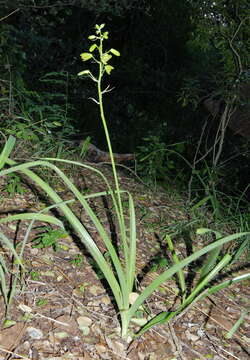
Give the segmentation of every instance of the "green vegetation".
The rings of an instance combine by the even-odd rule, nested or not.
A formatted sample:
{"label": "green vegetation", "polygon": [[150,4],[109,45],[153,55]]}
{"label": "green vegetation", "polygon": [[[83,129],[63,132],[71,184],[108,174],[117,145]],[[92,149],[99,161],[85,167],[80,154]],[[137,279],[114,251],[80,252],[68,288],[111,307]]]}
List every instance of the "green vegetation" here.
{"label": "green vegetation", "polygon": [[[109,38],[104,24],[95,26],[95,34],[88,37],[93,43],[87,52],[82,53],[81,57],[84,62],[90,60],[99,67],[97,73],[89,69],[78,72],[80,76],[88,76],[97,86],[97,99],[92,96],[92,100],[99,106],[100,114],[110,156],[114,183],[114,189],[101,171],[86,164],[70,160],[55,158],[47,158],[18,164],[10,156],[15,144],[15,139],[10,135],[4,146],[0,156],[0,177],[15,173],[23,175],[40,187],[53,204],[38,212],[33,212],[8,216],[0,219],[0,223],[4,223],[19,220],[31,220],[24,239],[20,247],[16,247],[1,233],[1,241],[11,253],[15,259],[17,268],[14,283],[10,282],[9,289],[6,280],[9,273],[8,267],[2,257],[0,270],[1,280],[1,290],[3,294],[6,306],[6,318],[9,322],[11,301],[16,289],[16,283],[20,273],[24,272],[23,256],[30,232],[37,220],[58,226],[60,230],[53,230],[49,229],[35,240],[35,246],[41,248],[51,246],[56,249],[58,237],[64,236],[66,223],[73,229],[90,254],[105,278],[115,299],[121,324],[121,337],[127,340],[130,334],[130,326],[133,321],[138,323],[137,314],[147,299],[167,280],[177,274],[180,291],[181,303],[175,311],[163,312],[152,318],[149,313],[146,318],[139,332],[131,336],[138,336],[158,324],[166,322],[180,314],[191,305],[220,290],[240,281],[250,278],[249,273],[231,278],[225,281],[219,279],[214,285],[213,280],[234,259],[233,255],[223,249],[223,245],[238,239],[243,239],[239,248],[249,239],[250,232],[244,231],[230,235],[224,235],[222,231],[214,231],[207,228],[199,228],[196,232],[196,236],[209,235],[209,244],[200,249],[196,250],[190,255],[183,259],[178,256],[171,236],[166,234],[166,242],[172,258],[172,263],[159,275],[140,292],[135,288],[136,272],[136,222],[134,202],[132,195],[127,191],[122,190],[119,181],[103,105],[103,95],[111,90],[109,86],[103,87],[103,79],[105,74],[109,75],[114,68],[110,63],[113,56],[120,56],[119,52],[113,48],[105,51],[103,42]],[[82,194],[70,179],[54,162],[61,164],[69,164],[90,170],[99,175],[106,190],[92,194]],[[87,200],[95,198],[106,195],[112,203],[113,212],[116,220],[119,248],[115,246],[109,234],[95,212],[90,206]],[[32,170],[34,168],[49,169],[55,173],[62,181],[72,194],[73,198],[65,202],[50,184]],[[91,220],[99,236],[108,251],[104,255],[93,238],[78,217],[71,206],[75,201],[79,201],[84,210]],[[198,283],[189,292],[187,287],[185,274],[182,269],[199,258],[200,262]],[[207,196],[206,200],[201,200],[192,207],[194,211],[207,202],[209,196],[217,219],[217,194],[212,187],[207,188],[206,183],[199,173],[195,172],[205,191],[212,191]],[[169,170],[174,167],[174,162],[169,159],[170,154],[176,154],[186,161],[182,154],[183,146],[177,142],[174,149],[166,151]],[[54,208],[58,208],[66,220],[65,223],[53,216],[46,213]],[[214,181],[213,173],[208,170],[208,181]],[[151,158],[152,151],[150,147],[150,154],[143,157],[142,162]],[[38,307],[46,304],[43,299],[37,301]],[[154,161],[151,166],[158,167],[157,159],[153,157]],[[163,167],[162,160],[159,167]],[[214,241],[211,235],[216,236]],[[161,147],[159,151],[164,152]],[[242,223],[244,229],[244,219]]]}
{"label": "green vegetation", "polygon": [[58,239],[67,237],[68,235],[66,232],[59,229],[53,229],[50,227],[44,227],[40,229],[37,230],[41,230],[39,234],[36,238],[33,239],[33,243],[32,247],[35,248],[43,249],[51,246],[52,247],[54,251],[56,251],[60,248],[60,244],[58,243]]}
{"label": "green vegetation", "polygon": [[9,196],[13,197],[16,193],[21,195],[25,193],[26,190],[22,184],[21,179],[18,175],[14,174],[10,174],[7,179],[7,181],[6,185],[4,189],[9,195]]}
{"label": "green vegetation", "polygon": [[[8,239],[1,231],[0,234],[1,246],[5,247],[9,250],[12,257],[12,261],[9,266],[2,255],[0,257],[0,288],[2,295],[4,299],[5,309],[5,321],[9,320],[11,303],[16,291],[17,283],[20,278],[20,274],[24,271],[24,265],[22,262],[22,257],[23,253],[22,249],[18,254],[10,239]],[[16,273],[12,274],[12,270],[14,268],[16,269]]]}
{"label": "green vegetation", "polygon": [[72,260],[70,260],[70,263],[75,266],[79,266],[83,263],[84,259],[82,255],[81,254],[77,254],[77,256],[76,254]]}

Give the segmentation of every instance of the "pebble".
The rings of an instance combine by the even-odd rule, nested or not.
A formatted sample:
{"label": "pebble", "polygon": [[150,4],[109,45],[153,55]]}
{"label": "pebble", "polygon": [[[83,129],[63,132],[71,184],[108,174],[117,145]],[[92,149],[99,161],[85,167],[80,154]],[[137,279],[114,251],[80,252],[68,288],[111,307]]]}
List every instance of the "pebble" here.
{"label": "pebble", "polygon": [[32,327],[28,327],[26,330],[26,331],[31,338],[34,339],[41,339],[43,336],[43,332],[39,329]]}
{"label": "pebble", "polygon": [[90,326],[92,323],[92,319],[89,318],[85,316],[81,316],[77,318],[77,322],[79,326],[79,327],[84,326]]}
{"label": "pebble", "polygon": [[193,342],[194,342],[198,340],[199,340],[199,336],[196,335],[190,332],[188,331],[190,330],[186,330],[185,333],[186,336],[188,340],[189,340]]}

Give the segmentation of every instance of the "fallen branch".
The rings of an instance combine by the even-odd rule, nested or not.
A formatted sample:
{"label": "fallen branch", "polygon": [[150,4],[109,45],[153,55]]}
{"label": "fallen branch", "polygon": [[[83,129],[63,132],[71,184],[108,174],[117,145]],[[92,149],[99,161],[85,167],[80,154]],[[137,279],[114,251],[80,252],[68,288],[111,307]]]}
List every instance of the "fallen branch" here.
{"label": "fallen branch", "polygon": [[[90,143],[89,142],[86,154],[87,160],[89,161],[98,163],[99,162],[111,162],[109,153],[101,150],[94,145]],[[114,153],[113,155],[116,163],[120,163],[135,160],[135,155],[133,154],[124,154]],[[81,141],[79,145],[83,145],[84,141]]]}

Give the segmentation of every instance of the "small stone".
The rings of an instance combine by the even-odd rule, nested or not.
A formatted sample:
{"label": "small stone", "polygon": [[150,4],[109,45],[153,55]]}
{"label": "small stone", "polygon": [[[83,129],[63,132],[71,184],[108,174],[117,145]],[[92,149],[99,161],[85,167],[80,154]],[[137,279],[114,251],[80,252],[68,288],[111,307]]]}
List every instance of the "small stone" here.
{"label": "small stone", "polygon": [[37,340],[35,344],[36,348],[39,353],[48,352],[52,352],[57,350],[56,346],[55,346],[54,342],[47,340]]}
{"label": "small stone", "polygon": [[89,289],[88,289],[91,294],[95,296],[96,296],[100,295],[103,291],[103,289],[97,286],[93,285],[94,286],[89,287]]}
{"label": "small stone", "polygon": [[19,306],[18,306],[20,309],[21,310],[25,313],[31,313],[32,312],[32,308],[31,308],[28,306],[24,304],[19,304]]}
{"label": "small stone", "polygon": [[12,223],[10,224],[8,224],[8,226],[11,230],[16,231],[17,227],[17,225]]}
{"label": "small stone", "polygon": [[54,332],[54,337],[58,339],[64,339],[68,337],[69,336],[67,332],[56,332],[55,334]]}
{"label": "small stone", "polygon": [[80,329],[83,335],[85,336],[89,335],[90,331],[90,328],[87,326],[79,326]]}
{"label": "small stone", "polygon": [[136,300],[139,296],[139,294],[134,292],[131,292],[129,295],[129,302],[132,306]]}
{"label": "small stone", "polygon": [[103,353],[107,351],[107,349],[104,345],[98,344],[95,345],[96,350],[99,354]]}
{"label": "small stone", "polygon": [[38,248],[31,248],[30,250],[30,254],[34,256],[36,256],[38,254],[39,250]]}
{"label": "small stone", "polygon": [[40,273],[42,274],[40,275],[50,277],[55,277],[55,273],[53,271],[49,270],[48,271],[44,271]]}
{"label": "small stone", "polygon": [[48,340],[49,338],[50,343],[54,343],[52,344],[57,348],[59,347],[60,341],[58,338],[56,338],[54,333],[52,332],[50,332],[49,335]]}
{"label": "small stone", "polygon": [[101,303],[101,299],[100,298],[96,298],[98,299],[92,301],[88,303],[88,306],[92,306],[90,307],[95,308],[95,309],[97,312]]}
{"label": "small stone", "polygon": [[76,288],[72,291],[72,295],[77,297],[81,297],[82,298],[84,293],[83,292],[81,289],[77,288]]}
{"label": "small stone", "polygon": [[103,296],[101,299],[101,303],[107,305],[109,305],[111,302],[109,297],[107,296]]}
{"label": "small stone", "polygon": [[28,327],[26,330],[26,331],[31,338],[34,339],[41,339],[43,336],[43,334],[41,330],[39,329],[37,329],[33,327]]}
{"label": "small stone", "polygon": [[124,344],[117,341],[111,340],[110,338],[106,337],[105,338],[106,342],[108,346],[112,351],[118,355],[122,356],[121,357],[125,356],[125,348]]}
{"label": "small stone", "polygon": [[30,342],[28,341],[26,341],[20,345],[19,350],[21,347],[22,351],[27,350],[29,350],[30,346]]}
{"label": "small stone", "polygon": [[187,330],[186,329],[185,334],[188,340],[192,341],[193,342],[197,341],[198,339],[199,341],[199,336],[198,336],[194,334],[189,332],[189,330]]}
{"label": "small stone", "polygon": [[77,318],[77,322],[79,326],[79,327],[84,326],[90,326],[92,323],[92,319],[89,318],[85,316],[81,316]]}

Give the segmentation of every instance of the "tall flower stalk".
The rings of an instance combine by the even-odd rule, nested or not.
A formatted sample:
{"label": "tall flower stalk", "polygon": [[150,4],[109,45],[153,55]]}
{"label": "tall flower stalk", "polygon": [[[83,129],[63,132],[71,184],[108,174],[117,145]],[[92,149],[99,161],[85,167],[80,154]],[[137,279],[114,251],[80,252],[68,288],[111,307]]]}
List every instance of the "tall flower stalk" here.
{"label": "tall flower stalk", "polygon": [[[114,67],[109,64],[109,62],[113,56],[120,56],[120,52],[113,48],[112,48],[107,51],[104,51],[103,42],[108,39],[108,31],[103,31],[105,24],[95,25],[96,33],[97,34],[89,36],[89,40],[96,42],[89,48],[89,52],[85,52],[80,55],[83,61],[91,60],[98,65],[98,73],[95,77],[90,70],[85,70],[79,73],[78,76],[86,75],[90,77],[93,81],[97,83],[98,96],[98,100],[92,98],[93,101],[98,104],[102,123],[104,130],[112,167],[112,170],[115,184],[114,201],[115,210],[119,226],[121,243],[123,250],[125,269],[125,280],[120,278],[120,283],[122,288],[123,298],[123,309],[120,309],[120,314],[122,325],[122,332],[124,336],[127,331],[128,325],[126,315],[129,309],[129,298],[134,286],[135,272],[136,248],[136,236],[134,206],[130,207],[130,238],[128,239],[126,228],[124,212],[122,204],[121,191],[118,178],[116,166],[113,154],[113,151],[103,105],[103,95],[110,91],[109,85],[106,89],[102,89],[102,78],[106,72],[109,76]],[[132,197],[130,200],[132,206]]]}

